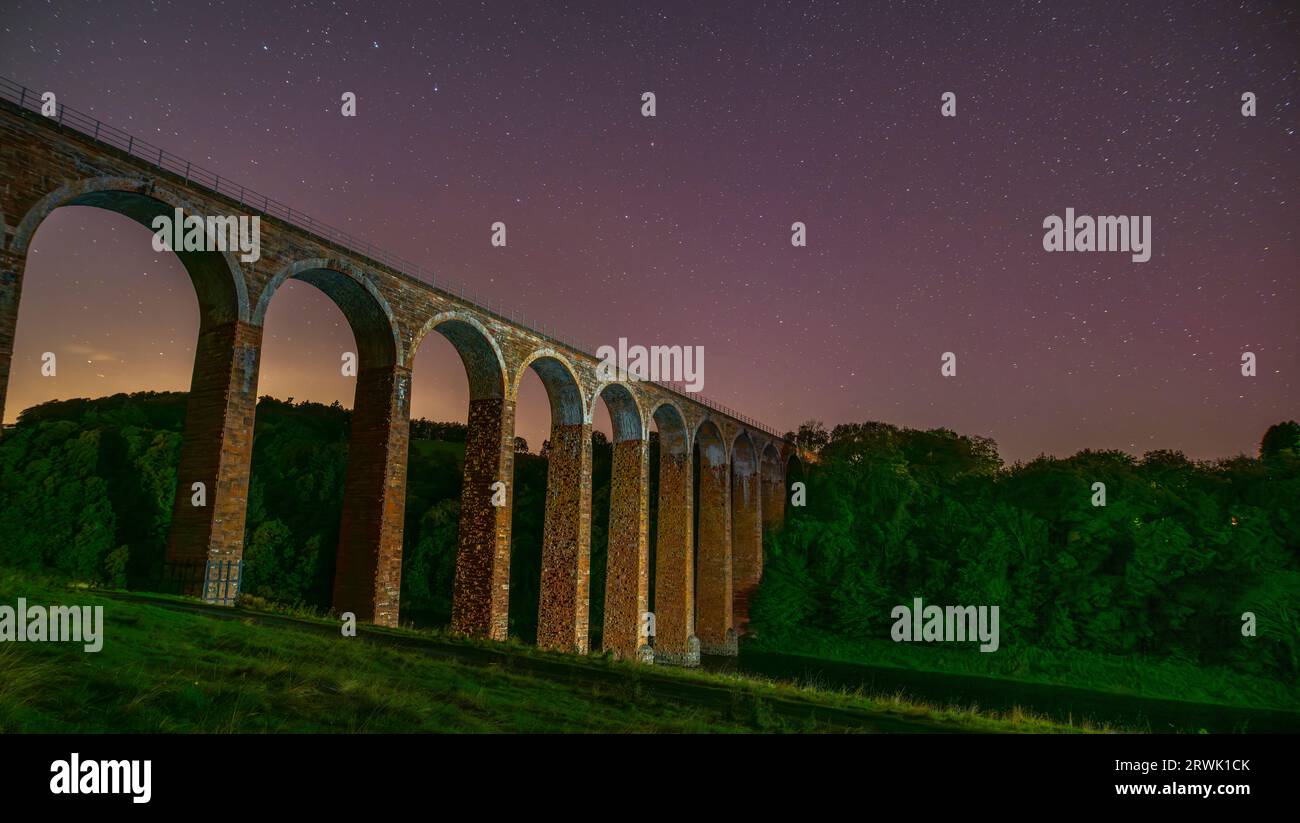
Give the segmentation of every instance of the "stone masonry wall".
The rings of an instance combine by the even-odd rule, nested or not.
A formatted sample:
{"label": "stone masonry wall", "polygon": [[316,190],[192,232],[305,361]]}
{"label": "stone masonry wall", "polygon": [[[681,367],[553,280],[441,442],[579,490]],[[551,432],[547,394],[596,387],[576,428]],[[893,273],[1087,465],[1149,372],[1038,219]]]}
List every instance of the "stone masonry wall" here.
{"label": "stone masonry wall", "polygon": [[[452,626],[454,631],[501,640],[507,639],[511,521],[511,507],[513,503],[514,403],[498,398],[471,400],[466,445],[458,540],[458,551],[453,596]],[[504,482],[506,505],[501,507],[492,504],[492,484]]]}
{"label": "stone masonry wall", "polygon": [[666,450],[661,452],[657,540],[655,612],[656,617],[655,662],[683,665],[699,664],[699,646],[695,634],[693,611],[694,597],[691,544],[693,539],[690,458],[684,454],[672,454]]}
{"label": "stone masonry wall", "polygon": [[648,515],[646,498],[648,483],[648,440],[636,439],[614,443],[611,479],[603,648],[624,659],[634,659],[646,640],[640,614],[647,610],[648,590]]}
{"label": "stone masonry wall", "polygon": [[553,426],[551,432],[543,539],[541,582],[537,643],[540,648],[583,653],[588,651],[591,480],[591,424]]}
{"label": "stone masonry wall", "polygon": [[730,537],[729,478],[726,464],[710,466],[702,460],[700,475],[698,553],[697,632],[702,653],[718,655],[736,654],[736,645],[733,618],[733,575]]}
{"label": "stone masonry wall", "polygon": [[762,525],[764,530],[772,530],[780,527],[784,521],[786,497],[785,479],[780,460],[769,460],[765,458],[761,463],[761,505]]}
{"label": "stone masonry wall", "polygon": [[352,418],[348,464],[334,590],[335,610],[354,612],[358,618],[386,625],[396,625],[398,616],[409,419],[410,370],[399,367],[362,367],[358,376],[356,402]]}
{"label": "stone masonry wall", "polygon": [[731,490],[734,603],[733,616],[738,636],[743,634],[748,620],[749,602],[760,580],[763,561],[762,528],[760,517],[759,478],[751,467],[744,470],[733,470]]}
{"label": "stone masonry wall", "polygon": [[[257,375],[262,328],[237,321],[200,331],[187,407],[167,554],[168,561],[199,565],[209,558],[219,562],[223,583],[230,582],[230,591],[237,591],[237,563],[242,557],[256,398]],[[194,482],[204,483],[205,506],[193,506]]]}

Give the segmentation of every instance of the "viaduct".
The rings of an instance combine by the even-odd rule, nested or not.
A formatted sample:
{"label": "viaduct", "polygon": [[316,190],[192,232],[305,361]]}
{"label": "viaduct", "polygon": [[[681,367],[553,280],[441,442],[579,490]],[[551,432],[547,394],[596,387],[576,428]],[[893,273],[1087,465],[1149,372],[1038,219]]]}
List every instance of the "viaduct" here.
{"label": "viaduct", "polygon": [[[453,603],[453,630],[501,640],[507,633],[515,406],[521,377],[531,368],[546,386],[552,417],[543,542],[538,645],[582,654],[588,650],[591,516],[609,517],[604,647],[623,658],[650,660],[644,621],[649,589],[649,472],[659,471],[654,661],[692,666],[703,653],[734,654],[748,599],[762,573],[762,533],[783,520],[787,467],[800,457],[793,445],[753,420],[662,383],[598,381],[595,356],[471,301],[422,270],[70,108],[42,115],[40,94],[0,78],[0,414],[4,408],[27,252],[41,220],[62,206],[91,206],[115,211],[148,226],[154,217],[181,208],[188,215],[260,215],[261,258],[241,264],[237,252],[176,252],[194,283],[201,315],[166,559],[237,569],[242,558],[263,320],[279,285],[292,278],[312,284],[330,297],[348,319],[358,347],[358,368],[333,600],[336,609],[385,626],[398,621],[412,363],[427,334],[439,333],[456,348],[467,372],[470,396]],[[603,399],[614,426],[610,512],[591,512],[592,419],[594,406]],[[649,466],[651,421],[661,435],[658,467]],[[191,505],[191,487],[205,483],[207,506]],[[507,506],[494,506],[492,485],[505,483]],[[695,478],[692,455],[698,445],[700,470]]]}

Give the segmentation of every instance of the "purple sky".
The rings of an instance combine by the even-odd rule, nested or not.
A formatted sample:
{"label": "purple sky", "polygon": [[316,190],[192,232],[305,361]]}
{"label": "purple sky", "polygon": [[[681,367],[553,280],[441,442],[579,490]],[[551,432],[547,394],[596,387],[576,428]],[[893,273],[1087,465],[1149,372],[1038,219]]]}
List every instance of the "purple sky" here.
{"label": "purple sky", "polygon": [[[1300,13],[1287,3],[1095,3],[735,4],[625,4],[412,3],[267,4],[9,2],[0,21],[0,73],[80,109],[539,319],[579,341],[703,345],[706,394],[780,428],[872,419],[994,437],[1009,460],[1090,448],[1178,448],[1197,458],[1254,452],[1267,425],[1300,415],[1300,146]],[[7,418],[43,399],[189,386],[198,302],[177,260],[151,251],[149,230],[104,211],[66,208],[40,227],[26,274]],[[311,285],[289,283],[271,304],[259,392],[351,405],[352,382],[338,375],[339,353],[355,348],[342,314]],[[1118,253],[1045,253],[1042,219],[1070,207],[1089,215],[1151,215],[1154,253],[1147,264]],[[463,421],[466,379],[450,345],[434,335],[415,364],[414,415]],[[543,388],[529,378],[518,428],[536,449],[549,426]],[[60,353],[59,377],[39,377],[40,352]],[[490,248],[489,226],[506,221],[509,247]],[[790,246],[790,224],[808,224],[808,248]],[[342,92],[358,94],[358,117],[340,116]],[[1242,351],[1258,355],[1258,377],[1241,377]],[[640,116],[642,91],[657,94],[657,118]],[[941,353],[957,354],[957,377],[940,377]],[[957,118],[939,116],[944,91],[957,94]],[[1244,91],[1258,95],[1258,117],[1240,115]]]}

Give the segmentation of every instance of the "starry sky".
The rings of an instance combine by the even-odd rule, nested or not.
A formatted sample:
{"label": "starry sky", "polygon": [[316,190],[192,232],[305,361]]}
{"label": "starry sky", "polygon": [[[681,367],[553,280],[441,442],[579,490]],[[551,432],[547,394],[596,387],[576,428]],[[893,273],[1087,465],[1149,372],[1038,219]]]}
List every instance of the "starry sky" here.
{"label": "starry sky", "polygon": [[[1254,452],[1267,425],[1300,415],[1300,10],[1285,2],[994,2],[494,3],[6,2],[0,21],[0,74],[103,120],[472,288],[579,342],[703,345],[706,394],[783,430],[811,417],[834,423],[873,420],[994,437],[1008,461],[1093,448],[1180,449],[1199,459]],[[6,418],[47,399],[188,386],[198,322],[197,299],[176,258],[151,250],[149,230],[109,211],[66,207],[41,224],[26,272]],[[259,393],[352,405],[353,382],[339,374],[340,353],[356,348],[343,314],[309,284],[287,283],[268,311]],[[1042,221],[1071,207],[1086,215],[1151,215],[1152,260],[1134,264],[1127,254],[1044,252]],[[432,335],[414,364],[413,416],[465,420],[467,383],[451,344]],[[550,425],[543,386],[530,376],[520,401],[518,430],[536,449]],[[58,377],[40,377],[42,351],[60,354]],[[507,223],[508,247],[490,247],[491,223]],[[790,245],[792,222],[807,224],[807,247]],[[357,94],[357,118],[341,116],[341,95]],[[1256,93],[1258,116],[1242,117],[1241,94]],[[941,94],[956,94],[957,117],[941,117]],[[1257,355],[1257,377],[1241,376],[1244,351]],[[941,376],[942,353],[957,355],[957,376]],[[656,117],[641,116],[644,91],[656,94]]]}

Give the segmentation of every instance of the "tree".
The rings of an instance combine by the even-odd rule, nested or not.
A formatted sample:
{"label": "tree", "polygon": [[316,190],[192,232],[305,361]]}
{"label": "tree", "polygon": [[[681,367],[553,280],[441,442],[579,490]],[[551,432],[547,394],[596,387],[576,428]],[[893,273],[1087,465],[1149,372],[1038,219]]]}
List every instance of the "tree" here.
{"label": "tree", "polygon": [[819,420],[808,420],[801,424],[797,432],[786,432],[785,438],[793,441],[799,446],[815,453],[820,451],[830,440],[830,435],[827,431],[823,422]]}
{"label": "tree", "polygon": [[1300,458],[1300,424],[1293,420],[1272,425],[1266,432],[1260,444],[1260,456],[1267,459],[1283,455]]}

